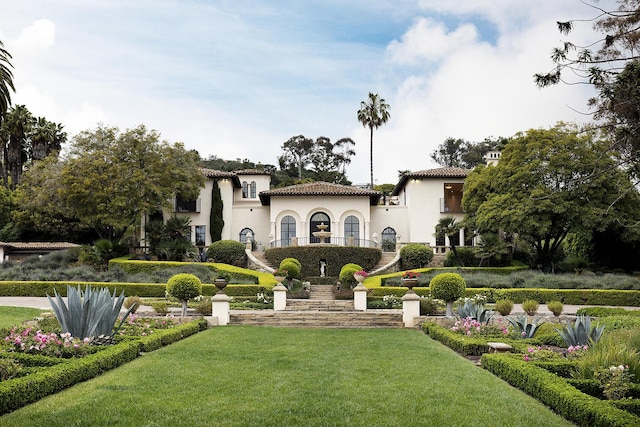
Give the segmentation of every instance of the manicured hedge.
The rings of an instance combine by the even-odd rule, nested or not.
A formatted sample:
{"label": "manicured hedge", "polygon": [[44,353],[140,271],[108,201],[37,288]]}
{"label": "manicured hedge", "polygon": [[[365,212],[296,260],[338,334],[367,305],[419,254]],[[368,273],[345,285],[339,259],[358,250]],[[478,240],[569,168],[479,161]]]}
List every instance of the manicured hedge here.
{"label": "manicured hedge", "polygon": [[610,401],[600,400],[579,391],[565,380],[550,372],[533,364],[506,355],[496,354],[484,354],[481,359],[481,365],[485,369],[535,398],[570,421],[582,426],[640,426],[640,417],[620,409]]}
{"label": "manicured hedge", "polygon": [[[80,286],[83,290],[86,285],[94,287],[106,287],[113,293],[114,289],[117,295],[124,291],[126,296],[155,297],[165,298],[166,284],[148,283],[97,282],[42,282],[36,281],[22,282],[4,281],[0,283],[0,296],[23,296],[46,297],[47,295],[54,296],[54,290],[66,297],[67,285],[75,287]],[[272,293],[272,286],[264,285],[228,285],[224,290],[227,295],[232,296],[254,296],[258,293],[263,293],[268,294]],[[202,294],[206,296],[215,295],[219,290],[212,284],[202,284]]]}
{"label": "manicured hedge", "polygon": [[167,345],[206,328],[208,323],[203,318],[198,320],[180,325],[170,329],[158,331],[152,335],[138,339],[127,339],[115,345],[104,348],[97,352],[81,358],[64,359],[50,358],[57,362],[53,366],[41,369],[29,375],[0,382],[0,415],[12,411],[69,387],[80,382],[85,381],[137,358],[141,351],[149,351],[157,349],[162,345]]}
{"label": "manicured hedge", "polygon": [[282,260],[286,258],[294,258],[300,261],[302,265],[301,274],[301,278],[320,276],[319,271],[319,264],[320,260],[325,260],[326,264],[326,276],[333,277],[338,277],[342,266],[349,263],[354,263],[360,265],[364,270],[369,271],[378,263],[382,255],[381,249],[371,248],[332,246],[329,245],[325,246],[307,246],[275,248],[265,250],[265,257],[272,266],[279,266]]}
{"label": "manicured hedge", "polygon": [[430,322],[426,322],[423,326],[423,330],[434,339],[442,343],[457,352],[463,355],[481,355],[488,352],[489,348],[485,337],[472,337],[459,334]]}

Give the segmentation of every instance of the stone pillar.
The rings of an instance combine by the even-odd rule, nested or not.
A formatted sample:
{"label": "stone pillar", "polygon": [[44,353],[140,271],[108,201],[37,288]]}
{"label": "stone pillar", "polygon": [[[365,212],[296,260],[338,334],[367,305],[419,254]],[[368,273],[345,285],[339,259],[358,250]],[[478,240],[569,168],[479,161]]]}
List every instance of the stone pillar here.
{"label": "stone pillar", "polygon": [[354,309],[357,311],[366,311],[367,307],[367,297],[368,289],[360,283],[353,289],[354,299]]}
{"label": "stone pillar", "polygon": [[459,246],[464,247],[465,245],[465,230],[463,226],[459,231]]}
{"label": "stone pillar", "polygon": [[231,298],[222,292],[220,292],[212,297],[212,316],[217,317],[218,323],[220,326],[228,324],[230,319],[229,309]]}
{"label": "stone pillar", "polygon": [[287,289],[281,282],[273,288],[274,308],[275,311],[280,311],[285,310],[286,306],[286,297]]}
{"label": "stone pillar", "polygon": [[403,322],[405,323],[405,327],[415,327],[416,325],[415,319],[420,316],[420,298],[414,291],[410,290],[402,297],[403,307]]}

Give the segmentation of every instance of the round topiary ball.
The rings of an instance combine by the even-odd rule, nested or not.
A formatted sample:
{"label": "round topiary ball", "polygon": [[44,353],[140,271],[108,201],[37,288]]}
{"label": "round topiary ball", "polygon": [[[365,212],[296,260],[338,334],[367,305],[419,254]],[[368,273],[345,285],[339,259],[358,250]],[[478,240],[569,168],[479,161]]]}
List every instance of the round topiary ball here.
{"label": "round topiary ball", "polygon": [[290,259],[289,260],[285,259],[280,263],[279,270],[285,270],[288,272],[287,277],[290,278],[300,278],[301,270],[300,266],[295,262]]}
{"label": "round topiary ball", "polygon": [[434,257],[433,249],[422,244],[407,244],[400,249],[400,256],[403,269],[409,270],[422,268],[427,266],[432,261]]}
{"label": "round topiary ball", "polygon": [[339,276],[339,280],[342,284],[350,287],[354,287],[357,283],[353,275],[357,271],[364,269],[360,265],[353,263],[348,263],[343,266],[340,271]]}
{"label": "round topiary ball", "polygon": [[211,244],[207,250],[207,258],[213,262],[223,263],[232,265],[243,266],[246,264],[246,256],[244,244],[240,242],[231,240],[220,240]]}
{"label": "round topiary ball", "polygon": [[199,278],[191,274],[183,273],[172,276],[168,281],[166,286],[167,294],[172,297],[174,297],[182,301],[182,317],[186,316],[187,301],[200,295],[202,290],[202,284]]}
{"label": "round topiary ball", "polygon": [[452,316],[452,303],[464,295],[464,292],[466,288],[466,284],[464,278],[460,275],[456,273],[442,273],[435,276],[430,282],[430,291],[433,298],[444,300],[447,304],[447,316]]}

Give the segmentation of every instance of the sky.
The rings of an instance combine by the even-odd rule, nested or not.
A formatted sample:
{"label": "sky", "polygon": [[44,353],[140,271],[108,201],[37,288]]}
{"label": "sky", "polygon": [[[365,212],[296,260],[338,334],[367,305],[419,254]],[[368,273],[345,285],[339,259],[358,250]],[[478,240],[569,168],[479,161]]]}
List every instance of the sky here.
{"label": "sky", "polygon": [[[569,38],[558,33],[555,21],[595,17],[596,11],[578,0],[267,0],[262,1],[234,0],[0,0],[0,38],[11,55],[16,93],[11,96],[14,105],[24,104],[33,114],[64,125],[71,138],[81,130],[94,129],[100,123],[125,130],[142,124],[161,133],[163,140],[184,143],[187,149],[196,149],[202,158],[243,159],[276,165],[284,142],[293,136],[340,138],[352,137],[356,152],[346,172],[352,183],[369,183],[369,131],[357,121],[357,111],[369,92],[378,93],[390,106],[390,120],[374,132],[374,183],[397,183],[399,170],[417,171],[437,167],[430,155],[448,136],[475,142],[490,137],[507,137],[532,128],[549,128],[559,121],[582,123],[589,121],[587,100],[592,94],[588,86],[562,85],[538,90],[532,74],[551,70],[550,50]],[[580,24],[569,39],[577,43],[596,37],[589,23]],[[614,1],[600,0],[601,8]]]}

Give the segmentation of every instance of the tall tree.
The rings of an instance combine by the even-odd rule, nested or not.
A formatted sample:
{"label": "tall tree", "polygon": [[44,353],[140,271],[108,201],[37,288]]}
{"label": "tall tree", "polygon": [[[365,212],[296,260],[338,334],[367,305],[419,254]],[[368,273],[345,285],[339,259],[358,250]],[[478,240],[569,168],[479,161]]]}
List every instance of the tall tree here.
{"label": "tall tree", "polygon": [[53,152],[60,151],[63,143],[66,142],[67,136],[66,132],[63,131],[63,125],[48,121],[43,117],[38,117],[36,121],[34,122],[32,131],[30,135],[29,153],[32,160],[42,160]]}
{"label": "tall tree", "polygon": [[386,103],[385,99],[381,98],[378,94],[374,94],[370,92],[366,101],[361,101],[360,108],[357,113],[357,119],[364,127],[368,127],[370,130],[370,188],[374,189],[373,166],[373,131],[389,120],[390,116],[390,106]]}
{"label": "tall tree", "polygon": [[439,145],[437,149],[432,152],[431,157],[437,164],[446,167],[463,167],[462,155],[467,149],[469,143],[463,139],[457,138],[447,137],[444,142]]}
{"label": "tall tree", "polygon": [[302,179],[303,170],[305,166],[309,164],[314,144],[313,140],[301,135],[300,135],[289,138],[281,147],[284,152],[284,154],[278,158],[281,169],[287,169],[289,165],[295,165],[298,171],[298,178]]}
{"label": "tall tree", "polygon": [[13,82],[13,75],[11,70],[12,66],[10,60],[12,57],[4,47],[3,43],[0,40],[0,126],[4,116],[11,104],[11,91],[15,92],[15,88]]}
{"label": "tall tree", "polygon": [[3,154],[5,166],[5,185],[14,190],[20,182],[24,165],[28,159],[28,150],[29,138],[36,120],[24,105],[17,105],[10,111],[6,115],[2,133],[6,139],[3,148]]}
{"label": "tall tree", "polygon": [[465,222],[481,233],[502,231],[517,235],[530,243],[536,252],[536,264],[545,270],[552,271],[563,242],[570,232],[577,230],[601,230],[614,221],[629,221],[612,205],[616,199],[630,197],[637,193],[630,181],[615,165],[615,160],[606,154],[607,144],[590,133],[579,133],[575,127],[560,124],[549,130],[538,129],[516,135],[504,148],[500,162],[495,166],[479,166],[471,172],[465,181],[465,191],[463,197],[463,207],[466,214]]}
{"label": "tall tree", "polygon": [[69,155],[63,162],[58,190],[64,204],[78,220],[94,228],[102,237],[117,240],[129,226],[137,222],[144,214],[155,211],[162,206],[170,208],[169,200],[177,194],[185,198],[197,198],[200,189],[204,184],[204,178],[199,167],[199,154],[194,151],[187,151],[181,143],[172,144],[160,140],[160,134],[153,130],[149,131],[142,125],[121,133],[118,128],[100,125],[94,130],[86,130],[76,135],[70,148]]}
{"label": "tall tree", "polygon": [[223,211],[223,202],[219,186],[217,180],[214,179],[212,189],[212,205],[210,215],[210,235],[213,243],[222,239],[222,231],[224,226]]}
{"label": "tall tree", "polygon": [[[533,75],[538,87],[544,87],[560,83],[575,84],[589,84],[594,86],[598,95],[588,101],[598,125],[605,128],[608,133],[612,144],[610,148],[624,154],[620,162],[626,165],[640,161],[640,140],[637,132],[640,127],[640,117],[637,113],[640,108],[640,97],[637,89],[640,84],[637,62],[640,58],[640,0],[617,0],[618,9],[612,10],[600,7],[597,0],[591,0],[592,4],[582,1],[594,10],[594,18],[589,20],[557,21],[560,34],[567,35],[578,25],[591,22],[595,31],[599,33],[594,41],[581,46],[565,40],[561,46],[552,50],[551,58],[554,65],[550,71]],[[636,165],[630,169],[630,173],[640,176]]]}

